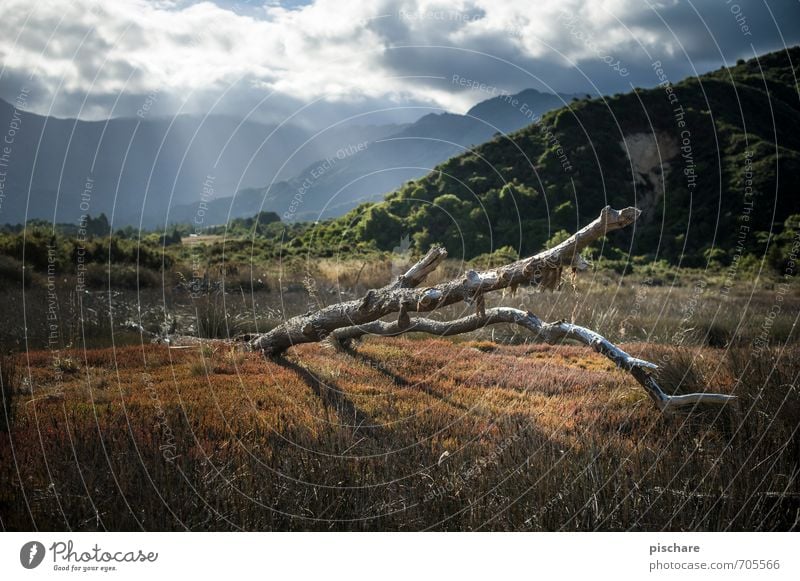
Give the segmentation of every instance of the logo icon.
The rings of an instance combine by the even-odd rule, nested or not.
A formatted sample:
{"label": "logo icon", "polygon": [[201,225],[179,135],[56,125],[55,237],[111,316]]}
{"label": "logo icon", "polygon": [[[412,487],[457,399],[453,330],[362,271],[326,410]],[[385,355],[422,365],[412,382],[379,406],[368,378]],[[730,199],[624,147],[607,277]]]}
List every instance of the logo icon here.
{"label": "logo icon", "polygon": [[40,565],[45,556],[45,548],[43,544],[37,541],[30,541],[23,545],[20,551],[20,561],[23,567],[27,569],[33,569]]}

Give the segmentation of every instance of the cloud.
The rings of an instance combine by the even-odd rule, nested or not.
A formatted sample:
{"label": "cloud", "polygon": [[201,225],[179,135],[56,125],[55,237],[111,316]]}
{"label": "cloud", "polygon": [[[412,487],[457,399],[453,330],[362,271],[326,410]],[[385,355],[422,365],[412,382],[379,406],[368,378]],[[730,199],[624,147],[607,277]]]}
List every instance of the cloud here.
{"label": "cloud", "polygon": [[718,1],[544,0],[533,5],[527,0],[377,0],[321,0],[289,3],[116,0],[112,2],[83,0],[4,0],[0,5],[0,17],[5,29],[0,45],[0,98],[13,99],[23,82],[34,88],[30,101],[37,112],[88,118],[133,114],[148,95],[158,94],[155,114],[220,112],[241,115],[253,109],[253,117],[279,122],[306,107],[299,115],[307,121],[330,121],[367,109],[396,108],[395,118],[420,116],[416,110],[404,114],[403,107],[428,107],[462,111],[487,96],[451,82],[454,74],[511,91],[530,87],[563,92],[616,92],[656,84],[648,63],[660,59],[674,80],[800,40],[800,10],[796,3],[767,4],[742,0]]}

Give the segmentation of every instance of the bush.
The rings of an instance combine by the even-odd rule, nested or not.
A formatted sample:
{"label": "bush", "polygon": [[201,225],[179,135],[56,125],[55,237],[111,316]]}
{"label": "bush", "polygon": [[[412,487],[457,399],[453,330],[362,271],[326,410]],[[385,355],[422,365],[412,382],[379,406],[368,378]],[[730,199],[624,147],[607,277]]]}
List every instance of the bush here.
{"label": "bush", "polygon": [[0,398],[2,402],[2,407],[0,410],[0,432],[10,432],[13,421],[13,417],[14,409],[12,403],[13,393],[18,378],[16,360],[13,356],[3,354],[0,358]]}
{"label": "bush", "polygon": [[519,256],[515,249],[510,246],[504,246],[491,253],[486,253],[478,256],[470,262],[471,266],[481,269],[487,269],[511,263],[519,259]]}
{"label": "bush", "polygon": [[87,287],[96,289],[109,288],[109,270],[110,272],[110,284],[112,288],[119,289],[135,290],[139,288],[157,288],[161,286],[162,280],[159,273],[149,268],[130,265],[89,264],[86,270],[85,283]]}
{"label": "bush", "polygon": [[6,288],[22,284],[27,288],[44,284],[41,275],[36,274],[29,268],[23,268],[22,262],[10,256],[0,255],[0,288]]}

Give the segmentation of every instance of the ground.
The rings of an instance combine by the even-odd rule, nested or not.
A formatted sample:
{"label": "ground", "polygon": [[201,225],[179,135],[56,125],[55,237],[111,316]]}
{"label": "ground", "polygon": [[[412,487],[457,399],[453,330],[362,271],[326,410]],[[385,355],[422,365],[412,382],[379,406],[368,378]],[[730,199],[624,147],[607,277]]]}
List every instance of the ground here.
{"label": "ground", "polygon": [[488,341],[411,338],[370,338],[343,353],[321,345],[302,345],[275,362],[216,341],[179,350],[159,345],[53,352],[43,351],[17,356],[10,433],[0,435],[4,487],[0,513],[4,529],[87,530],[252,530],[660,530],[766,530],[798,527],[798,400],[795,388],[800,348],[762,350],[756,358],[751,349],[677,348],[642,343],[623,345],[629,352],[663,364],[665,383],[685,389],[702,382],[712,390],[741,396],[737,406],[662,417],[631,377],[585,346],[528,344],[500,345]]}

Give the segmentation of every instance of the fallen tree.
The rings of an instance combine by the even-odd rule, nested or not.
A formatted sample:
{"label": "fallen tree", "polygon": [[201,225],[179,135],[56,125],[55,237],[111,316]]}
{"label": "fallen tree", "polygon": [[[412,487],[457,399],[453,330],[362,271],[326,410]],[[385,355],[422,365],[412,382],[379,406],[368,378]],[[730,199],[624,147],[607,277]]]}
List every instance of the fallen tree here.
{"label": "fallen tree", "polygon": [[[516,324],[534,333],[536,337],[550,343],[566,340],[574,340],[589,346],[632,374],[661,411],[667,412],[679,408],[701,404],[723,404],[736,400],[734,396],[712,393],[696,393],[681,395],[668,395],[658,384],[651,372],[657,368],[656,364],[633,357],[594,331],[564,321],[545,323],[532,313],[510,308],[486,309],[484,297],[487,293],[508,288],[513,291],[522,284],[552,289],[560,285],[563,269],[568,268],[575,272],[585,269],[587,264],[580,254],[581,250],[607,233],[631,225],[641,212],[632,206],[619,211],[606,206],[599,217],[557,246],[532,256],[492,270],[483,272],[468,271],[463,277],[425,288],[418,288],[448,255],[442,247],[435,247],[397,279],[382,288],[370,290],[360,299],[339,303],[292,318],[270,331],[250,339],[249,346],[271,357],[278,357],[294,345],[325,340],[340,343],[368,335],[397,335],[409,332],[421,332],[443,336],[465,333],[498,323]],[[425,313],[460,302],[474,306],[476,314],[450,321],[439,321],[423,317],[411,318],[410,313]],[[397,313],[395,321],[380,320],[388,315]]]}

